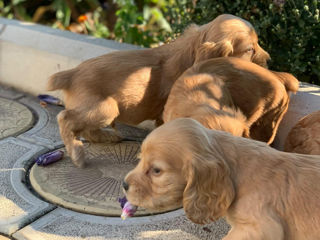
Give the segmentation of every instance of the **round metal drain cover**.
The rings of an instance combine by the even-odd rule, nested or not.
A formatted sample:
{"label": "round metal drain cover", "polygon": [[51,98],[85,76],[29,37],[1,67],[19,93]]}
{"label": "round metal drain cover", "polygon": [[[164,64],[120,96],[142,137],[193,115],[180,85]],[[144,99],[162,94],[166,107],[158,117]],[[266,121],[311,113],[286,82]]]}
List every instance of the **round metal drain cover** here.
{"label": "round metal drain cover", "polygon": [[[122,182],[127,173],[136,166],[138,162],[137,155],[140,149],[140,143],[136,142],[121,142],[123,143],[111,144],[106,143],[100,144],[85,144],[86,160],[87,166],[83,169],[79,169],[72,164],[71,159],[67,157],[55,163],[44,167],[34,164],[30,172],[30,182],[34,189],[43,197],[51,202],[65,207],[70,209],[87,213],[108,216],[120,216],[121,210],[118,198],[124,196],[122,189]],[[140,216],[153,214],[158,212],[151,212],[139,208],[134,216]]]}
{"label": "round metal drain cover", "polygon": [[9,136],[17,135],[27,130],[32,126],[33,120],[33,116],[31,112],[28,108],[21,104],[14,101],[3,98],[0,98],[0,139],[2,139]]}

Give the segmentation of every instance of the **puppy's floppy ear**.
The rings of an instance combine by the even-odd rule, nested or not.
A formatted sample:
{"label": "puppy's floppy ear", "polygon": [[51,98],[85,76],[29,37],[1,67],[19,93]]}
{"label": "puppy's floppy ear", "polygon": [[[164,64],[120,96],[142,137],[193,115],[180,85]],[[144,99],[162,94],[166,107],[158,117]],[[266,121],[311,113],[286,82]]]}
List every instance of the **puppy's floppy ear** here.
{"label": "puppy's floppy ear", "polygon": [[260,141],[266,142],[267,144],[271,144],[274,140],[276,134],[281,121],[283,117],[287,111],[289,104],[289,98],[288,96],[284,96],[280,103],[274,108],[268,111],[253,124],[250,129],[250,137],[253,139]]}
{"label": "puppy's floppy ear", "polygon": [[235,192],[229,168],[225,161],[218,151],[215,151],[211,153],[201,153],[199,150],[199,153],[194,155],[192,160],[188,161],[184,169],[187,181],[187,184],[183,196],[183,206],[187,216],[192,221],[199,224],[204,224],[215,220],[224,215],[231,204],[235,196]]}
{"label": "puppy's floppy ear", "polygon": [[230,41],[221,41],[216,43],[212,42],[206,42],[201,45],[196,51],[195,59],[195,63],[206,60],[212,58],[222,57],[226,57],[232,54],[233,52],[233,47]]}

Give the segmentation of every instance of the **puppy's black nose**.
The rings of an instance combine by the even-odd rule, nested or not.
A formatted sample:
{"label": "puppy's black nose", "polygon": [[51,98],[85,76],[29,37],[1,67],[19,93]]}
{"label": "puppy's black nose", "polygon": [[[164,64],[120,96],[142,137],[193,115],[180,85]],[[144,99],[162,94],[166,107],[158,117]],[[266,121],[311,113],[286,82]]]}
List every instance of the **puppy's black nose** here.
{"label": "puppy's black nose", "polygon": [[126,182],[124,180],[122,185],[125,191],[128,191],[129,188],[129,184]]}

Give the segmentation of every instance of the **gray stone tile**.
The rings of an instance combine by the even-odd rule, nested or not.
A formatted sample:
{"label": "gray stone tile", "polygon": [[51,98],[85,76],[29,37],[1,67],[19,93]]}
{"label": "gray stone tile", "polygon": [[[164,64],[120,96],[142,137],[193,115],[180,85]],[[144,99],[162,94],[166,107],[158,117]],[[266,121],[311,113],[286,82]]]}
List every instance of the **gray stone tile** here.
{"label": "gray stone tile", "polygon": [[83,214],[60,208],[58,208],[44,216],[31,224],[20,230],[13,235],[16,239],[21,240],[41,239],[46,240],[75,240],[79,239],[102,240],[144,240],[148,239],[161,240],[200,240],[212,239],[210,240],[221,239],[227,233],[229,227],[224,220],[220,220],[212,224],[206,226],[206,230],[203,226],[194,224],[187,219],[184,215],[183,210],[179,210],[169,213],[146,217],[130,218],[124,221],[119,218],[103,217]]}
{"label": "gray stone tile", "polygon": [[128,125],[120,123],[115,123],[115,128],[118,132],[120,136],[121,136],[125,139],[123,140],[140,141],[142,142],[147,135],[152,131],[144,129],[137,127]]}
{"label": "gray stone tile", "polygon": [[2,233],[10,235],[19,229],[53,208],[53,206],[35,197],[29,190],[25,184],[26,180],[26,173],[29,165],[33,157],[47,150],[43,147],[24,142],[14,138],[8,138],[0,141],[0,233]]}
{"label": "gray stone tile", "polygon": [[63,146],[63,143],[60,137],[58,123],[57,125],[56,115],[64,108],[60,106],[49,105],[49,103],[45,108],[40,105],[40,101],[34,97],[29,96],[18,100],[22,103],[26,105],[34,111],[38,118],[36,123],[34,127],[30,130],[20,135],[18,138],[27,141],[41,145],[45,146],[50,149],[52,149]]}
{"label": "gray stone tile", "polygon": [[0,97],[6,98],[8,99],[15,100],[20,98],[24,96],[24,94],[19,92],[18,92],[12,88],[7,86],[1,85],[0,86]]}
{"label": "gray stone tile", "polygon": [[16,136],[28,130],[33,126],[34,118],[32,112],[25,106],[21,104],[16,101],[5,98],[0,98],[0,140],[10,136]]}

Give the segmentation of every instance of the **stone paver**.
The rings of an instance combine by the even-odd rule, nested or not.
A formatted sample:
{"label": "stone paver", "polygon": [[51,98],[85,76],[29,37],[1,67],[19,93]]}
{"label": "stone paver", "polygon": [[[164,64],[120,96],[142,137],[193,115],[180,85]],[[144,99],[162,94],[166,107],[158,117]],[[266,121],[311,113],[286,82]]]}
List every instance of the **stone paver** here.
{"label": "stone paver", "polygon": [[29,96],[18,100],[22,103],[29,107],[35,112],[38,117],[38,120],[35,126],[30,130],[20,135],[18,138],[47,147],[47,148],[52,149],[63,146],[63,143],[60,137],[59,130],[56,118],[56,115],[64,108],[60,106],[49,105],[48,103],[47,107],[42,107],[39,100],[34,97]]}
{"label": "stone paver", "polygon": [[0,139],[6,138],[6,137],[19,135],[20,133],[24,132],[29,129],[32,125],[33,121],[33,115],[31,111],[26,107],[23,105],[12,100],[11,100],[4,98],[0,98]]}
{"label": "stone paver", "polygon": [[54,208],[54,207],[34,196],[25,185],[26,179],[26,173],[30,159],[34,156],[46,150],[42,147],[23,142],[15,138],[11,137],[0,141],[0,233],[8,234],[9,235],[21,228],[46,212]]}
{"label": "stone paver", "polygon": [[142,129],[137,127],[126,125],[127,124],[116,123],[115,125],[115,129],[118,131],[119,135],[123,137],[125,140],[129,140],[140,141],[142,142],[144,138],[148,135],[150,131],[145,129]]}
{"label": "stone paver", "polygon": [[24,96],[24,94],[19,92],[15,90],[10,87],[5,86],[1,85],[0,86],[0,97],[6,98],[9,99],[15,100]]}
{"label": "stone paver", "polygon": [[206,229],[202,226],[194,224],[185,217],[182,210],[175,211],[174,213],[169,213],[156,216],[147,217],[131,218],[124,221],[119,218],[103,217],[88,215],[58,208],[24,228],[15,233],[13,237],[19,240],[32,240],[36,239],[49,240],[75,240],[79,239],[102,240],[145,240],[149,239],[158,240],[212,240],[221,239],[229,229],[229,227],[224,220],[220,220],[215,223],[206,226]]}

